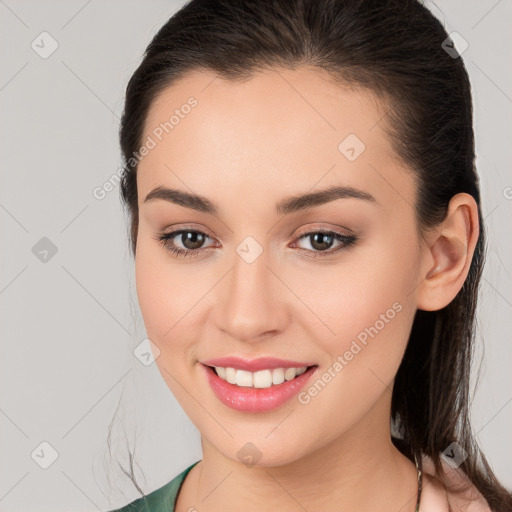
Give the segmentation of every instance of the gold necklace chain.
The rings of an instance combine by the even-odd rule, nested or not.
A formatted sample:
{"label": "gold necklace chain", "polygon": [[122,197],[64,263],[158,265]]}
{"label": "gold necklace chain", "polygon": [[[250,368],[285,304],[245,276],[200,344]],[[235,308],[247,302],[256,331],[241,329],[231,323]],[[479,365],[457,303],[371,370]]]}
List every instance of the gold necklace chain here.
{"label": "gold necklace chain", "polygon": [[416,466],[418,477],[418,486],[417,499],[416,506],[414,512],[419,512],[419,508],[421,495],[422,487],[422,471],[419,464],[417,459],[416,454],[414,454],[414,458]]}

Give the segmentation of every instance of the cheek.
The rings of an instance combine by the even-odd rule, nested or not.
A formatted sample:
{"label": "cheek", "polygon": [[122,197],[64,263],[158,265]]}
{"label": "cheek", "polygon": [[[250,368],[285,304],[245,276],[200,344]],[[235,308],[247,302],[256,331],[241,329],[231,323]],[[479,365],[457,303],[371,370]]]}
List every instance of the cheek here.
{"label": "cheek", "polygon": [[151,239],[146,243],[143,235],[139,237],[135,261],[136,290],[140,308],[148,338],[158,347],[159,352],[155,362],[164,380],[171,391],[178,399],[186,401],[186,396],[180,396],[182,391],[179,383],[186,380],[185,367],[176,355],[178,351],[182,354],[185,349],[187,337],[187,317],[183,317],[183,304],[180,304],[180,295],[183,290],[179,281],[181,277],[175,272],[171,277],[169,271],[169,264],[165,265],[159,253],[159,247],[153,249]]}
{"label": "cheek", "polygon": [[135,277],[137,296],[146,331],[149,338],[159,349],[160,353],[156,361],[164,377],[168,380],[163,368],[177,377],[186,373],[187,369],[183,362],[184,357],[189,361],[195,360],[194,342],[202,337],[201,332],[207,319],[203,299],[205,295],[213,286],[218,277],[210,270],[206,269],[202,272],[191,272],[188,262],[175,262],[149,233],[140,233],[135,260]]}
{"label": "cheek", "polygon": [[334,416],[337,424],[344,428],[368,411],[386,389],[390,389],[403,356],[409,336],[416,309],[413,291],[417,274],[418,249],[412,236],[409,244],[383,237],[374,239],[352,257],[347,255],[340,264],[309,272],[304,272],[301,279],[294,277],[297,293],[317,316],[306,316],[312,320],[302,324],[309,330],[309,339],[313,340],[321,350],[330,356],[330,362],[322,368],[319,378],[329,384],[316,383],[302,395],[303,403],[311,403],[315,413],[310,416],[312,424],[316,422],[315,417],[323,417],[326,422]]}
{"label": "cheek", "polygon": [[418,249],[412,236],[410,243],[384,236],[367,238],[365,243],[348,251],[333,263],[311,263],[280,269],[290,287],[301,300],[302,314],[295,317],[309,331],[310,339],[319,341],[331,356],[339,354],[347,350],[354,339],[364,342],[377,336],[381,339],[389,339],[400,345],[407,340],[410,317],[415,313],[414,294],[419,258]]}
{"label": "cheek", "polygon": [[176,334],[182,328],[180,318],[184,319],[183,323],[186,323],[185,312],[190,308],[189,303],[195,297],[194,288],[190,283],[191,276],[185,271],[172,271],[164,250],[153,240],[149,234],[140,233],[135,260],[135,278],[137,295],[142,315],[148,336],[153,341],[163,350],[172,338],[177,339]]}
{"label": "cheek", "polygon": [[144,239],[144,235],[139,233],[135,263],[135,277],[137,296],[142,315],[148,335],[152,340],[152,336],[158,338],[161,336],[155,336],[160,331],[163,314],[167,307],[167,301],[172,295],[163,292],[168,287],[164,277],[159,271],[159,265]]}
{"label": "cheek", "polygon": [[[332,290],[329,294],[320,293],[318,302],[311,301],[318,314],[334,333],[328,331],[317,323],[316,329],[311,329],[310,337],[321,351],[329,355],[329,362],[323,365],[316,380],[298,397],[305,410],[304,421],[312,431],[320,424],[338,426],[322,433],[326,439],[347,430],[376,405],[386,389],[391,390],[393,381],[403,356],[416,310],[407,275],[400,272],[393,275],[385,272],[357,273],[354,268],[349,277],[340,276],[336,286],[336,273],[331,273],[330,285]],[[316,282],[317,293],[320,288]]]}

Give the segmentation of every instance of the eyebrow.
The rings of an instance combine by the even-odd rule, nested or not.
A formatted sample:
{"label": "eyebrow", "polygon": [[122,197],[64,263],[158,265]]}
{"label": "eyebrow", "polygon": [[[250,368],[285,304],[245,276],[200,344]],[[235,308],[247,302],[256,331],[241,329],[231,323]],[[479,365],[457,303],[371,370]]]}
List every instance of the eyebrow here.
{"label": "eyebrow", "polygon": [[[338,199],[349,198],[355,198],[369,201],[377,203],[376,199],[367,192],[356,189],[352,187],[342,186],[335,186],[316,192],[293,195],[278,202],[275,209],[277,214],[288,214],[312,208]],[[219,208],[212,202],[203,196],[161,186],[148,193],[143,203],[156,199],[160,199],[204,213],[216,215],[219,213]]]}

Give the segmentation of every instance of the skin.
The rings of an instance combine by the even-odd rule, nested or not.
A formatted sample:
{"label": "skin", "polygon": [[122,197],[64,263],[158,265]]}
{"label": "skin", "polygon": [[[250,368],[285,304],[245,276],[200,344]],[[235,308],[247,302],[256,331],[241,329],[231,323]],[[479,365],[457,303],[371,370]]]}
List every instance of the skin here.
{"label": "skin", "polygon": [[[316,511],[357,510],[361,512],[414,510],[418,481],[414,464],[391,445],[389,422],[392,384],[404,352],[416,309],[439,310],[452,300],[464,283],[478,235],[478,218],[475,200],[465,193],[453,196],[445,222],[419,237],[414,208],[416,176],[396,158],[384,129],[385,106],[367,91],[343,89],[318,69],[304,67],[293,70],[276,69],[259,72],[243,83],[221,79],[212,72],[193,72],[166,89],[153,103],[145,124],[144,139],[193,95],[199,104],[141,160],[138,170],[139,224],[135,263],[137,293],[147,332],[158,351],[156,361],[164,380],[202,436],[203,459],[186,477],[178,498],[176,512],[245,510]],[[324,374],[364,328],[372,326],[396,302],[401,309],[306,406],[294,398],[278,408],[264,413],[239,412],[218,401],[205,379],[199,361],[231,354],[249,358],[271,356],[319,364],[318,375]],[[333,185],[351,186],[373,195],[375,202],[346,197],[288,215],[275,214],[275,204],[285,197],[323,189]],[[184,227],[208,234],[196,258],[177,258],[154,238],[159,234]],[[161,199],[143,201],[149,192],[160,185],[202,195],[219,206],[218,215],[205,214]],[[342,244],[335,240],[323,251],[306,235],[320,228],[357,235],[355,244],[333,253]],[[367,148],[351,162],[337,148],[347,134],[356,134]],[[264,252],[250,265],[235,250],[248,235],[255,239]],[[243,465],[236,453],[250,441],[262,455],[254,466]],[[426,494],[443,500],[442,487],[432,486]],[[181,248],[191,248],[178,235],[172,239]]]}

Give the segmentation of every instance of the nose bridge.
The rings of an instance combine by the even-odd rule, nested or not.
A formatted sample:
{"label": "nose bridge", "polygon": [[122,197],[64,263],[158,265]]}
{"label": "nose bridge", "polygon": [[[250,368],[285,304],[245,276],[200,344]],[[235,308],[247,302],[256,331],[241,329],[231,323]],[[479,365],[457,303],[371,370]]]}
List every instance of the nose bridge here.
{"label": "nose bridge", "polygon": [[269,271],[267,267],[269,263],[269,256],[268,251],[264,250],[263,246],[259,243],[251,236],[244,239],[236,248],[236,255],[233,259],[232,286],[232,294],[237,296],[240,292],[244,292],[248,297],[252,294],[261,294],[264,290],[264,295],[268,294]]}
{"label": "nose bridge", "polygon": [[276,278],[269,269],[269,260],[267,251],[252,237],[246,237],[236,248],[236,252],[233,257],[233,265],[216,306],[218,327],[227,332],[236,339],[246,341],[257,338],[265,333],[282,328],[281,320],[285,318],[284,305],[279,303],[279,292],[276,288]]}

